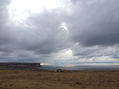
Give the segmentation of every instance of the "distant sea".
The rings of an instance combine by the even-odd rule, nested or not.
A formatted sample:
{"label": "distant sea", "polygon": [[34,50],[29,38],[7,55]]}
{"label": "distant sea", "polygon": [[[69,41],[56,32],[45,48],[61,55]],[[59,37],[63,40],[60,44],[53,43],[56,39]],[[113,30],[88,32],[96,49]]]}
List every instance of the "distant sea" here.
{"label": "distant sea", "polygon": [[37,69],[48,70],[54,70],[58,69],[69,70],[119,70],[119,65],[115,66],[114,65],[112,66],[78,66],[68,67],[56,66],[42,65],[41,67],[37,67]]}

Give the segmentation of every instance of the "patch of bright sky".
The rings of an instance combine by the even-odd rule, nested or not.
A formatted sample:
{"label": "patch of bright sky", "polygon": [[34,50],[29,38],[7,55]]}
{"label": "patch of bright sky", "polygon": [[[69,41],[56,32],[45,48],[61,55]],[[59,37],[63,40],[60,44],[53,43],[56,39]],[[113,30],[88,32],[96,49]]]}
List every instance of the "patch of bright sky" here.
{"label": "patch of bright sky", "polygon": [[68,60],[76,58],[73,54],[73,51],[70,49],[66,49],[62,50],[55,54],[55,59],[66,60]]}
{"label": "patch of bright sky", "polygon": [[17,22],[22,23],[26,18],[30,16],[30,14],[34,14],[43,12],[45,10],[49,11],[54,9],[57,8],[66,8],[65,5],[66,7],[65,3],[67,3],[62,0],[11,0],[11,2],[8,8],[9,8],[9,12],[11,20],[17,23]]}
{"label": "patch of bright sky", "polygon": [[42,63],[44,62],[40,63],[41,67],[43,65],[50,65],[47,63]]}
{"label": "patch of bright sky", "polygon": [[69,32],[69,30],[65,22],[62,22],[60,27],[62,31],[63,30],[66,31],[68,34]]}

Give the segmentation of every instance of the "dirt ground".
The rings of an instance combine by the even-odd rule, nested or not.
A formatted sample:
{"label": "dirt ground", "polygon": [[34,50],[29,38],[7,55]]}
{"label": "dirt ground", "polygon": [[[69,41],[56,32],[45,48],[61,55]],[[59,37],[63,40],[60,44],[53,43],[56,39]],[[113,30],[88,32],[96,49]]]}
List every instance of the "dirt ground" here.
{"label": "dirt ground", "polygon": [[49,71],[31,70],[0,70],[0,89],[119,89],[119,71],[67,71],[59,72]]}

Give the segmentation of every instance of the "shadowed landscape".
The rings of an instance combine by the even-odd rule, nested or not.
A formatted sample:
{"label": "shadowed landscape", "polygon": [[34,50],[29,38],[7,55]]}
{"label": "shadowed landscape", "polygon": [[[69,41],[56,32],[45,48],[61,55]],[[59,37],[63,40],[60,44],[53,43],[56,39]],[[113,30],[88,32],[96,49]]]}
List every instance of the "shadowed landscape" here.
{"label": "shadowed landscape", "polygon": [[0,89],[119,89],[119,71],[101,71],[92,71],[94,70],[86,71],[67,71],[59,72],[44,70],[0,70]]}

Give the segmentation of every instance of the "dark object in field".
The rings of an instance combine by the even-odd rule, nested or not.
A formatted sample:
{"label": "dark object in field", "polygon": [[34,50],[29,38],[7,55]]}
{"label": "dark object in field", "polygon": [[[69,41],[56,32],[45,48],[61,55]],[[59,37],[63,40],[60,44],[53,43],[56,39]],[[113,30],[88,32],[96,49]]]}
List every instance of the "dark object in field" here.
{"label": "dark object in field", "polygon": [[80,82],[76,82],[77,86],[78,85],[82,84]]}
{"label": "dark object in field", "polygon": [[63,72],[63,70],[61,69],[56,69],[56,72]]}

